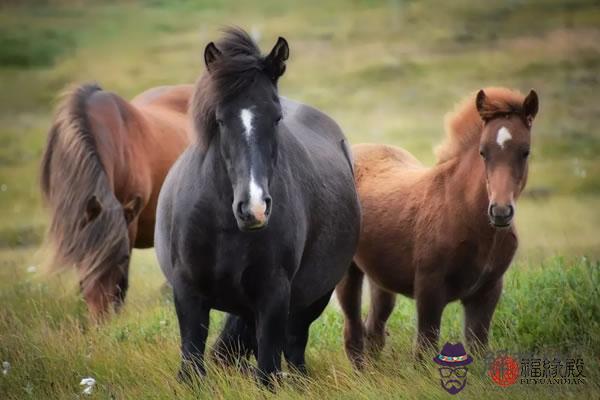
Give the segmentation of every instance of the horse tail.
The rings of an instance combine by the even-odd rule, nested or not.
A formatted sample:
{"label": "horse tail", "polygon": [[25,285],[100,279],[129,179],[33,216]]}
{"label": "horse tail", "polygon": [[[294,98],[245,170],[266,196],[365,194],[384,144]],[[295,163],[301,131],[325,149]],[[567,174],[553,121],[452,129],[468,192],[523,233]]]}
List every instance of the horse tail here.
{"label": "horse tail", "polygon": [[51,253],[48,264],[50,271],[74,265],[78,268],[81,287],[84,294],[101,278],[106,274],[111,264],[108,260],[122,244],[123,235],[127,235],[127,229],[121,206],[114,194],[100,157],[88,116],[88,101],[93,95],[103,90],[96,84],[85,84],[66,91],[57,109],[42,158],[40,176],[40,185],[44,201],[50,211],[51,217],[46,240]]}

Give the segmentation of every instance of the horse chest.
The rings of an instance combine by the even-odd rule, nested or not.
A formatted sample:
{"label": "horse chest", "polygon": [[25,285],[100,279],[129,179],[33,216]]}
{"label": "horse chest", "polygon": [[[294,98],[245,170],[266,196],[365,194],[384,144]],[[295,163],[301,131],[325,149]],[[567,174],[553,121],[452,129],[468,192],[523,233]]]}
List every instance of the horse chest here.
{"label": "horse chest", "polygon": [[182,268],[187,271],[188,281],[192,281],[199,291],[211,299],[214,308],[233,313],[243,313],[251,309],[254,301],[260,293],[262,285],[269,280],[276,266],[290,267],[297,266],[297,261],[289,259],[293,254],[284,250],[292,247],[286,242],[287,238],[285,233],[280,234],[274,225],[263,231],[248,233],[239,232],[237,227],[222,226],[205,216],[214,214],[203,212],[201,218],[194,215],[189,218],[190,223],[182,234]]}
{"label": "horse chest", "polygon": [[466,241],[460,242],[456,248],[455,253],[447,270],[445,281],[446,285],[446,291],[450,301],[470,296],[488,282],[500,278],[508,267],[516,249],[516,237],[512,234],[507,234],[505,238],[499,242],[495,241],[488,243],[484,243],[472,241]]}

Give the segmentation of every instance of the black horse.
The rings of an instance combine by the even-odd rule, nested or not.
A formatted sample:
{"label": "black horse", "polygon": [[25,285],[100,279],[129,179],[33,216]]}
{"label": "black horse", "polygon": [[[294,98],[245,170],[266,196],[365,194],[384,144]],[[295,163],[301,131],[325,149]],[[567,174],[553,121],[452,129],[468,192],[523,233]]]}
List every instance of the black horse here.
{"label": "black horse", "polygon": [[161,267],[173,289],[182,342],[182,365],[179,376],[185,380],[193,373],[205,374],[203,357],[209,322],[209,311],[214,308],[231,314],[214,349],[226,362],[251,353],[257,356],[259,376],[265,385],[280,370],[282,351],[291,368],[305,373],[304,355],[310,325],[324,310],[335,287],[349,267],[357,243],[360,226],[360,208],[354,183],[350,153],[344,135],[334,121],[314,108],[278,97],[277,80],[284,73],[289,51],[287,42],[281,37],[267,57],[262,56],[257,46],[245,32],[232,28],[218,45],[210,42],[204,54],[207,71],[198,82],[190,110],[198,140],[182,154],[171,170],[162,188],[158,205],[155,244]]}

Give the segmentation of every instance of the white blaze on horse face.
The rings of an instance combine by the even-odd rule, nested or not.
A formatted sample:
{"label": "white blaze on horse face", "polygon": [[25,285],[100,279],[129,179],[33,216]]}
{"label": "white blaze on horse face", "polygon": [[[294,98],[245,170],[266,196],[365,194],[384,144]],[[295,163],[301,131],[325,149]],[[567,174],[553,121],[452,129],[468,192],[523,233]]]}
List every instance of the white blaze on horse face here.
{"label": "white blaze on horse face", "polygon": [[254,116],[252,112],[248,109],[242,109],[240,115],[241,120],[245,129],[245,133],[246,137],[248,140],[251,138],[253,126],[252,125],[253,120]]}
{"label": "white blaze on horse face", "polygon": [[257,185],[251,172],[249,193],[250,191],[250,209],[252,213],[258,221],[263,222],[265,221],[266,204],[263,198],[263,190]]}
{"label": "white blaze on horse face", "polygon": [[503,149],[504,149],[505,143],[513,138],[510,132],[507,128],[503,126],[498,130],[496,142]]}
{"label": "white blaze on horse face", "polygon": [[[259,222],[264,222],[266,209],[266,204],[263,199],[263,189],[256,183],[252,169],[252,165],[250,163],[250,172],[249,193],[250,197],[249,202],[249,207],[252,213]],[[253,124],[254,115],[250,109],[242,109],[240,113],[240,117],[245,130],[244,133],[250,145],[253,131]]]}

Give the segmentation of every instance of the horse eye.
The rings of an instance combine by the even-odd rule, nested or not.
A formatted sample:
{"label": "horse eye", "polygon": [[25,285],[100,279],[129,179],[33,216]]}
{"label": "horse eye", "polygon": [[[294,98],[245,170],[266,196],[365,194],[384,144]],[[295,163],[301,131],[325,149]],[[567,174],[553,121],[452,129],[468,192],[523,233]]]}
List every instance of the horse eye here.
{"label": "horse eye", "polygon": [[528,158],[530,154],[530,151],[528,150],[524,150],[526,151],[523,151],[522,155],[524,159]]}
{"label": "horse eye", "polygon": [[223,125],[223,120],[221,119],[217,119],[216,121],[219,126],[222,127]]}
{"label": "horse eye", "polygon": [[485,154],[483,150],[482,151],[481,149],[479,153],[481,157],[485,160],[486,158]]}
{"label": "horse eye", "polygon": [[279,115],[275,120],[274,124],[276,125],[279,124],[279,123],[282,119],[282,115]]}

